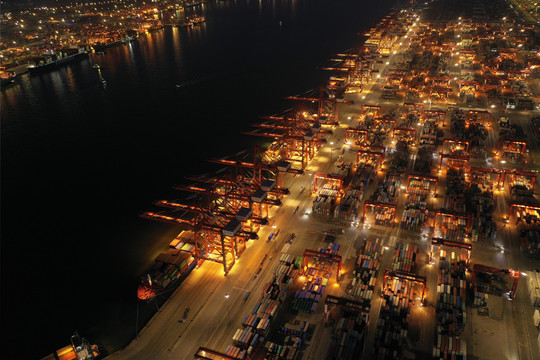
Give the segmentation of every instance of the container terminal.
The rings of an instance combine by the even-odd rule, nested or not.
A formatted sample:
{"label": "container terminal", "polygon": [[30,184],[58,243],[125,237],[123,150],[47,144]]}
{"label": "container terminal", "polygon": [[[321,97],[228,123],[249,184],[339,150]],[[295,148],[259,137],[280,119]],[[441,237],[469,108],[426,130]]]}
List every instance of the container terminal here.
{"label": "container terminal", "polygon": [[177,225],[181,232],[157,258],[151,274],[144,278],[138,296],[147,303],[178,280],[182,283],[128,346],[106,358],[111,359],[524,359],[540,359],[540,238],[538,189],[540,114],[539,100],[540,57],[537,25],[521,17],[510,4],[503,1],[456,2],[439,0],[428,3],[410,3],[396,8],[373,27],[361,34],[363,42],[353,50],[334,55],[320,70],[329,72],[328,82],[318,88],[288,98],[291,108],[278,114],[260,117],[245,134],[266,139],[271,145],[212,160],[216,165],[216,172],[187,178],[189,185],[178,185],[179,200],[155,200],[155,210],[142,213],[140,217]]}

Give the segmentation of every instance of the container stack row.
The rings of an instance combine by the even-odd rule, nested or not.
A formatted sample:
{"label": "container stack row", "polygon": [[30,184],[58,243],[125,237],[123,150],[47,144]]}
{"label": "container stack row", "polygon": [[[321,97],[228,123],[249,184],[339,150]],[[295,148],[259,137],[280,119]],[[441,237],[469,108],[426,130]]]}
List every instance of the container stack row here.
{"label": "container stack row", "polygon": [[409,186],[407,189],[407,200],[401,221],[401,228],[405,230],[416,231],[421,230],[422,226],[427,219],[427,201],[430,191],[430,186],[431,184],[429,180],[421,179],[410,179]]}
{"label": "container stack row", "polygon": [[321,248],[320,247],[319,252],[326,253],[328,253],[336,255],[339,253],[341,246],[340,244],[335,243],[331,243],[325,248]]}
{"label": "container stack row", "polygon": [[531,303],[535,308],[540,309],[540,272],[536,271],[530,271],[527,273],[528,277],[528,286],[529,294],[531,301]]}
{"label": "container stack row", "polygon": [[279,262],[273,272],[274,276],[263,288],[259,300],[255,305],[250,313],[245,316],[242,322],[242,327],[236,331],[233,337],[233,344],[227,348],[226,352],[239,359],[243,359],[250,355],[258,345],[262,343],[269,332],[271,323],[279,310],[290,286],[293,282],[298,272],[298,267],[296,266],[297,258],[288,254],[282,254]]}
{"label": "container stack row", "polygon": [[382,207],[376,207],[372,206],[370,213],[369,213],[374,220],[375,225],[385,226],[389,227],[393,227],[395,223],[394,220],[394,213],[395,215],[394,209],[390,208]]}
{"label": "container stack row", "polygon": [[279,260],[281,266],[281,263],[288,265],[294,264],[294,269],[300,269],[302,265],[302,261],[303,259],[301,256],[297,257],[289,254],[283,253],[280,258]]}
{"label": "container stack row", "polygon": [[467,233],[467,219],[447,216],[443,216],[441,223],[439,229],[438,227],[440,237],[446,240],[450,240],[455,241],[462,242],[465,240]]}
{"label": "container stack row", "polygon": [[245,328],[249,327],[254,330],[261,335],[266,336],[270,328],[271,315],[267,314],[262,315],[262,317],[256,314],[249,313],[251,314],[247,314],[242,323]]}
{"label": "container stack row", "polygon": [[380,268],[380,263],[384,250],[384,248],[379,239],[374,240],[366,240],[363,245],[357,258],[355,269],[353,272],[354,277],[353,278],[350,286],[347,290],[347,296],[356,301],[361,303],[364,310],[369,310],[371,306],[371,300],[375,289],[377,274]]}
{"label": "container stack row", "polygon": [[518,225],[521,221],[522,222],[528,225],[540,225],[540,212],[536,210],[530,209],[526,209],[522,208],[524,209],[514,209],[514,212],[516,216],[516,222]]}
{"label": "container stack row", "polygon": [[409,282],[397,279],[392,279],[387,281],[386,287],[383,290],[383,304],[381,308],[376,330],[374,345],[372,351],[376,359],[392,359],[401,358],[404,346],[405,348],[408,329],[408,322],[410,310],[410,306],[414,301],[414,294],[413,289]]}
{"label": "container stack row", "polygon": [[506,285],[505,278],[497,276],[497,275],[481,273],[476,273],[476,283],[472,285],[474,285],[474,291],[491,295],[501,296],[505,293]]}
{"label": "container stack row", "polygon": [[240,360],[241,360],[245,359],[247,355],[247,351],[238,347],[233,345],[229,345],[226,350],[225,354],[230,357]]}
{"label": "container stack row", "polygon": [[424,223],[427,219],[428,213],[425,207],[422,209],[418,209],[410,208],[403,211],[401,226],[402,229],[412,231],[420,231]]}
{"label": "container stack row", "polygon": [[409,183],[409,185],[407,191],[408,194],[418,195],[426,199],[429,194],[430,188],[430,181],[423,179],[411,179]]}
{"label": "container stack row", "polygon": [[312,212],[316,214],[325,215],[330,215],[335,202],[335,196],[323,195],[319,193],[314,199],[313,202]]}
{"label": "container stack row", "polygon": [[475,292],[474,294],[473,305],[477,307],[486,307],[489,295],[484,293],[479,292]]}
{"label": "container stack row", "polygon": [[437,345],[433,351],[433,358],[443,360],[449,359],[458,360],[467,360],[467,348],[465,340],[461,339],[458,337],[446,335],[439,334],[437,337]]}
{"label": "container stack row", "polygon": [[352,167],[352,163],[337,162],[331,173],[332,176],[339,177],[344,179],[349,175],[351,167]]}
{"label": "container stack row", "polygon": [[465,174],[464,170],[460,169],[450,168],[449,166],[446,176],[446,194],[444,204],[444,209],[459,212],[465,212],[466,210],[465,195]]}
{"label": "container stack row", "polygon": [[359,190],[363,192],[367,189],[372,181],[372,179],[376,174],[375,167],[373,166],[363,164],[359,164],[355,173],[352,177],[351,181],[348,188]]}
{"label": "container stack row", "polygon": [[314,313],[316,310],[321,300],[327,285],[328,279],[317,276],[311,280],[307,281],[305,286],[303,290],[298,290],[295,295],[294,308],[299,311],[309,313]]}
{"label": "container stack row", "polygon": [[351,189],[346,191],[344,195],[340,200],[339,205],[335,207],[334,213],[334,217],[338,219],[348,220],[353,221],[357,219],[359,211],[362,207],[361,200],[363,195],[363,191]]}
{"label": "container stack row", "polygon": [[420,145],[429,148],[435,148],[436,144],[437,134],[437,122],[434,120],[426,120],[423,125],[420,138]]}
{"label": "container stack row", "polygon": [[298,358],[302,344],[301,339],[289,337],[285,339],[287,344],[281,345],[271,342],[266,342],[265,345],[266,351],[265,360],[294,360]]}
{"label": "container stack row", "polygon": [[395,249],[396,251],[393,257],[393,270],[398,270],[411,273],[414,273],[416,269],[416,260],[419,249],[416,245],[410,244],[403,245],[405,244],[397,243]]}
{"label": "container stack row", "polygon": [[399,140],[396,145],[396,150],[393,154],[390,163],[390,169],[402,173],[406,170],[410,159],[410,149],[406,141]]}
{"label": "container stack row", "polygon": [[367,323],[360,313],[352,309],[340,309],[339,314],[339,318],[333,324],[331,342],[325,358],[331,360],[352,360],[361,358],[364,346],[364,343],[367,331]]}
{"label": "container stack row", "polygon": [[458,336],[463,332],[466,322],[466,293],[467,289],[466,278],[466,265],[465,261],[445,259],[440,261],[439,266],[440,273],[438,277],[436,310],[437,314],[437,334]]}
{"label": "container stack row", "polygon": [[497,230],[496,225],[493,219],[494,201],[493,191],[489,188],[483,188],[476,184],[472,184],[470,189],[472,205],[472,210],[474,214],[473,228],[472,241],[477,241],[479,236],[495,239]]}
{"label": "container stack row", "polygon": [[280,331],[285,334],[290,335],[301,338],[301,339],[305,339],[307,335],[309,327],[309,322],[296,320],[294,323],[286,323],[281,327]]}
{"label": "container stack row", "polygon": [[243,329],[237,329],[233,337],[233,345],[241,349],[245,350],[249,355],[257,345],[262,341],[263,337],[257,333],[252,327],[247,327]]}
{"label": "container stack row", "polygon": [[397,174],[387,174],[384,180],[379,186],[373,196],[373,200],[379,202],[396,203],[399,196],[400,189],[401,183],[401,176]]}
{"label": "container stack row", "polygon": [[534,197],[534,193],[529,187],[518,185],[513,185],[515,186],[510,186],[510,191],[511,199],[518,202],[536,202],[535,198]]}

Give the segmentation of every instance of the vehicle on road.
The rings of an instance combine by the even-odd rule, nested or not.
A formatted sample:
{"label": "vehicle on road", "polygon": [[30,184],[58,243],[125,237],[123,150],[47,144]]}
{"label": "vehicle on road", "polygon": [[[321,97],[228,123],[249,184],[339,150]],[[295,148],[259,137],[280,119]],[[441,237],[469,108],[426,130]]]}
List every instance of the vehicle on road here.
{"label": "vehicle on road", "polygon": [[287,242],[287,243],[292,244],[293,241],[296,236],[295,233],[292,233],[290,237]]}

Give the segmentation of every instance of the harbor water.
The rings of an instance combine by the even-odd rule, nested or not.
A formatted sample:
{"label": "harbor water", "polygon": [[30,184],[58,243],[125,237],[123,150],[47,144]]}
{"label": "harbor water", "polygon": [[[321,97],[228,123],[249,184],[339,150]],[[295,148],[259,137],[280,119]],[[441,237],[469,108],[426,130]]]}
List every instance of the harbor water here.
{"label": "harbor water", "polygon": [[[292,105],[282,97],[296,94],[321,85],[330,74],[315,68],[327,64],[332,55],[361,44],[358,32],[366,30],[394,5],[395,1],[339,0],[233,0],[212,2],[188,10],[206,16],[206,23],[192,28],[166,28],[139,37],[138,41],[106,49],[104,56],[96,54],[53,71],[24,75],[1,92],[1,267],[2,324],[5,358],[37,359],[65,345],[75,330],[110,353],[126,345],[163,302],[138,302],[136,294],[139,279],[152,264],[153,260],[180,230],[175,226],[151,222],[137,217],[141,211],[152,210],[152,200],[177,198],[181,195],[171,186],[186,181],[185,176],[206,172],[217,168],[204,160],[224,156],[252,146],[262,140],[241,135],[258,116],[278,113]],[[101,85],[96,64],[100,66],[106,85]]]}

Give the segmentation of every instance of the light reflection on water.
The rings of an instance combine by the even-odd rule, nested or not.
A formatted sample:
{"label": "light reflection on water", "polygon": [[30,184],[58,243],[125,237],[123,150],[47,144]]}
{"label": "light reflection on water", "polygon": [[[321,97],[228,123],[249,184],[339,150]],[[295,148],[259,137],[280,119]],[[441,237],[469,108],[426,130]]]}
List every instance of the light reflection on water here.
{"label": "light reflection on water", "polygon": [[[15,335],[28,331],[42,334],[28,350],[28,358],[41,358],[51,347],[63,345],[74,328],[94,342],[109,344],[113,348],[123,345],[131,338],[136,304],[135,294],[138,277],[152,262],[152,255],[164,249],[178,228],[137,219],[138,212],[152,209],[151,200],[180,196],[169,187],[182,181],[184,176],[214,170],[204,159],[239,151],[256,141],[238,134],[260,115],[273,114],[291,106],[283,97],[318,86],[328,75],[316,71],[315,66],[325,64],[330,55],[354,45],[356,33],[383,13],[389,2],[384,1],[365,7],[360,0],[250,0],[209,2],[202,10],[208,22],[192,28],[168,28],[140,37],[136,42],[107,49],[104,56],[94,55],[50,72],[24,76],[0,93],[2,164],[2,265],[7,269],[17,269],[17,275],[10,274],[5,285],[11,293],[26,293],[26,298],[6,298],[4,303],[17,317],[4,320],[12,330],[12,344],[19,344]],[[74,281],[81,284],[99,285],[101,296],[89,298],[83,294],[84,286],[72,289]],[[102,87],[94,64],[100,65],[108,86]],[[18,257],[4,254],[25,254],[26,266],[21,268]],[[193,148],[192,139],[204,140],[204,146]],[[20,278],[31,279],[31,286],[21,287]],[[65,290],[74,295],[57,300]],[[177,89],[176,84],[186,82],[187,86]],[[197,9],[188,9],[184,14],[192,14]],[[41,330],[52,323],[47,333]],[[30,220],[21,214],[33,214]]]}

